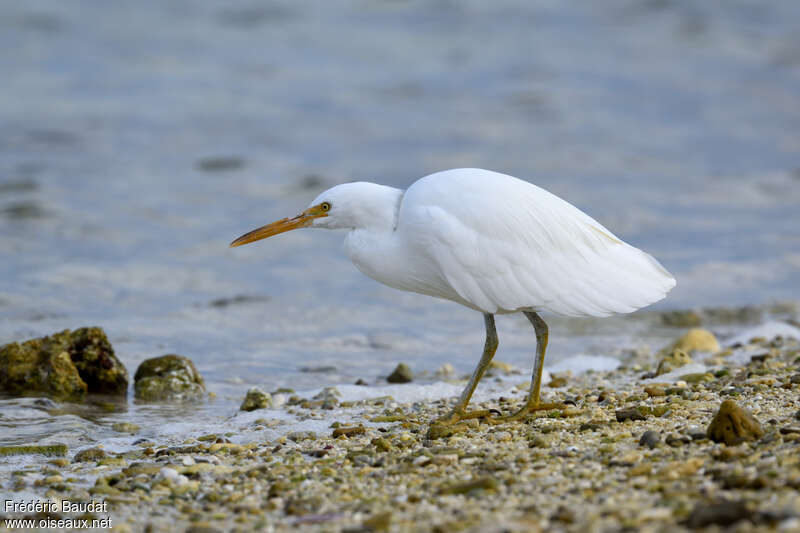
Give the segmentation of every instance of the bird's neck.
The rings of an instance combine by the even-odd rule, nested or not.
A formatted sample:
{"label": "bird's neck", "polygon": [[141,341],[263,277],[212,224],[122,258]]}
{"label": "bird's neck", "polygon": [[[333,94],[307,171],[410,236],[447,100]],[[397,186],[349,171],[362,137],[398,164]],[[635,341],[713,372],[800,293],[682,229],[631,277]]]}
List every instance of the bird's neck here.
{"label": "bird's neck", "polygon": [[359,228],[349,231],[345,239],[344,247],[354,265],[364,274],[384,284],[401,289],[396,283],[403,278],[403,273],[398,271],[399,267],[403,264],[400,238],[393,226],[378,227],[373,225],[368,228]]}

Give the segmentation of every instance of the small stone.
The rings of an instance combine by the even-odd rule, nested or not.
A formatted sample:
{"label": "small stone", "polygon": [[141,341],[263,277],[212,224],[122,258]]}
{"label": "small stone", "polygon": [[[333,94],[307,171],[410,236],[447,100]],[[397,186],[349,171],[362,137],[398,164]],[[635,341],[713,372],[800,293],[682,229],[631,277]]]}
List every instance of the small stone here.
{"label": "small stone", "polygon": [[385,438],[380,437],[372,440],[371,443],[378,451],[387,452],[392,450],[393,448],[392,444]]}
{"label": "small stone", "polygon": [[639,441],[639,446],[646,446],[651,449],[653,449],[657,446],[660,441],[660,436],[658,432],[653,430],[646,430],[642,435]]}
{"label": "small stone", "polygon": [[708,427],[707,433],[710,439],[715,442],[723,442],[727,445],[735,445],[745,441],[752,441],[762,437],[764,433],[758,420],[747,410],[738,406],[733,400],[724,400]]}
{"label": "small stone", "polygon": [[652,385],[644,387],[645,393],[650,397],[661,397],[666,395],[665,388],[659,385]]}
{"label": "small stone", "polygon": [[567,382],[567,378],[563,376],[553,376],[547,386],[553,388],[558,388],[566,386]]}
{"label": "small stone", "polygon": [[707,432],[701,428],[695,427],[689,427],[687,434],[690,439],[694,441],[700,441],[708,439]]}
{"label": "small stone", "polygon": [[316,440],[316,434],[312,431],[296,431],[288,434],[287,438],[295,442],[298,442],[306,440]]}
{"label": "small stone", "polygon": [[660,361],[656,371],[656,376],[659,376],[668,373],[677,368],[684,366],[693,362],[693,361],[686,351],[677,348],[672,350]]}
{"label": "small stone", "polygon": [[112,424],[112,430],[122,433],[126,433],[135,434],[142,428],[136,424],[131,423],[127,422],[117,422]]}
{"label": "small stone", "polygon": [[529,448],[537,448],[544,449],[549,448],[550,444],[546,438],[540,435],[536,435],[529,439]]}
{"label": "small stone", "polygon": [[691,529],[703,528],[713,525],[723,526],[723,527],[732,525],[739,521],[750,518],[753,515],[745,501],[724,501],[715,503],[698,503],[684,523]]}
{"label": "small stone", "polygon": [[642,458],[641,454],[635,451],[631,451],[620,456],[612,458],[609,462],[609,466],[622,466],[629,467],[640,463]]}
{"label": "small stone", "polygon": [[135,397],[140,400],[149,401],[174,401],[199,399],[205,391],[204,381],[189,358],[174,354],[166,355],[145,360],[138,366],[134,379]]}
{"label": "small stone", "polygon": [[99,448],[90,448],[79,451],[73,458],[73,462],[94,462],[99,461],[107,457],[105,451]]}
{"label": "small stone", "polygon": [[678,378],[682,380],[689,384],[695,384],[714,381],[714,375],[710,373],[704,373],[700,372],[698,373],[692,373],[683,375]]}
{"label": "small stone", "polygon": [[366,429],[362,426],[357,426],[355,427],[340,427],[333,430],[332,435],[333,439],[341,436],[349,437],[353,436],[362,435],[366,433]]}
{"label": "small stone", "polygon": [[616,420],[619,422],[623,422],[627,420],[645,420],[646,418],[642,413],[638,407],[631,407],[620,409],[615,411]]}
{"label": "small stone", "polygon": [[666,444],[672,447],[678,447],[682,445],[690,443],[693,440],[688,436],[684,436],[678,435],[674,433],[671,433],[666,437],[665,442]]}
{"label": "small stone", "polygon": [[507,374],[513,372],[514,368],[512,367],[514,366],[509,363],[502,361],[492,360],[488,368],[491,370],[502,372]]}
{"label": "small stone", "polygon": [[410,383],[413,379],[413,374],[410,368],[407,364],[403,363],[399,363],[392,373],[386,378],[388,383]]}
{"label": "small stone", "polygon": [[257,388],[253,387],[247,391],[246,395],[240,407],[240,411],[251,411],[268,408],[272,406],[272,399],[271,395]]}
{"label": "small stone", "polygon": [[391,525],[392,511],[384,511],[386,512],[377,513],[367,519],[363,523],[363,527],[370,531],[388,531]]}
{"label": "small stone", "polygon": [[272,403],[272,407],[277,408],[281,407],[287,403],[287,398],[285,394],[281,393],[271,393]]}
{"label": "small stone", "polygon": [[327,402],[333,402],[338,403],[339,399],[342,395],[338,388],[334,386],[329,386],[323,388],[320,392],[315,395],[312,399],[316,401]]}
{"label": "small stone", "polygon": [[455,374],[455,370],[452,364],[448,363],[445,363],[437,369],[435,375],[438,377],[443,378],[452,376]]}
{"label": "small stone", "polygon": [[597,431],[604,428],[607,424],[603,421],[596,421],[592,420],[587,422],[582,423],[579,427],[579,431]]}
{"label": "small stone", "polygon": [[572,524],[575,522],[576,518],[574,510],[562,505],[556,511],[551,517],[551,520],[562,523],[567,524]]}

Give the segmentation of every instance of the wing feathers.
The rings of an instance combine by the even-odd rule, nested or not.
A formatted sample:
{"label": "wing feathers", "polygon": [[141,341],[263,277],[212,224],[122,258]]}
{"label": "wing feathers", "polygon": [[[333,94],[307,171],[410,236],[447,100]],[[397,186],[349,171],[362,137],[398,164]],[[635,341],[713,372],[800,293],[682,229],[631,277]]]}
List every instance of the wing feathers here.
{"label": "wing feathers", "polygon": [[461,169],[436,174],[423,178],[409,188],[403,200],[398,228],[412,230],[409,234],[418,236],[422,230],[433,239],[415,240],[417,254],[425,254],[462,300],[486,312],[510,312],[522,309],[538,309],[569,316],[601,316],[630,312],[661,299],[675,284],[674,278],[651,256],[623,242],[596,221],[570,204],[540,188],[512,177],[476,169]]}

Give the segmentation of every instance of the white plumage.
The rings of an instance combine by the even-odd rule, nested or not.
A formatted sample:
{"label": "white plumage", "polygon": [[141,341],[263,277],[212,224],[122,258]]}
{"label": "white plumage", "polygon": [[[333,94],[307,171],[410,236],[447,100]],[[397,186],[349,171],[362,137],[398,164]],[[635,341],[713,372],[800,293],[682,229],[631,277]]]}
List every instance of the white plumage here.
{"label": "white plumage", "polygon": [[[363,273],[391,287],[455,301],[486,315],[487,345],[484,369],[480,364],[455,412],[463,419],[463,409],[495,350],[488,350],[492,337],[496,348],[493,314],[524,311],[538,333],[537,365],[540,377],[548,330],[535,312],[545,311],[568,316],[602,316],[630,312],[662,299],[675,285],[675,279],[650,255],[625,243],[598,222],[564,200],[532,184],[504,174],[480,169],[455,169],[432,174],[416,181],[406,191],[366,182],[341,184],[322,193],[297,217],[282,220],[250,232],[231,243],[236,246],[300,227],[320,227],[349,230],[344,245],[355,266]],[[538,406],[537,367],[528,407]]]}
{"label": "white plumage", "polygon": [[[480,169],[455,169],[432,174],[417,181],[406,191],[365,183],[344,184],[323,193],[311,203],[315,206],[329,198],[332,207],[330,219],[345,195],[383,205],[378,209],[363,211],[363,216],[353,216],[344,227],[351,228],[345,246],[355,265],[368,276],[395,288],[452,300],[486,313],[508,313],[526,309],[547,311],[568,316],[606,316],[616,313],[627,313],[662,299],[675,284],[674,278],[650,255],[623,242],[601,224],[567,202],[539,187],[507,175]],[[314,226],[342,227],[330,220],[318,219]],[[384,219],[381,223],[369,224],[379,217]]]}

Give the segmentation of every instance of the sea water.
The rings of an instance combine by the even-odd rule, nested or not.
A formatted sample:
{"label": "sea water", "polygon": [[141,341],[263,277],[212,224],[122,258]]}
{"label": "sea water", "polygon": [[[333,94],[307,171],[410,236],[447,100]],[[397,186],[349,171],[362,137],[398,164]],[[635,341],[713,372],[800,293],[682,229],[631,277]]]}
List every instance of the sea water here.
{"label": "sea water", "polygon": [[[341,250],[342,233],[303,230],[234,250],[226,246],[233,238],[264,223],[300,212],[320,191],[340,182],[365,179],[403,188],[427,173],[454,167],[485,167],[529,180],[573,202],[629,242],[654,254],[676,277],[679,285],[655,309],[753,305],[800,299],[800,45],[800,4],[791,0],[734,4],[615,1],[600,4],[551,1],[359,2],[138,1],[100,8],[93,1],[5,2],[0,9],[0,246],[0,344],[90,325],[103,327],[131,375],[142,360],[170,352],[190,356],[217,398],[189,406],[128,403],[114,412],[29,398],[0,400],[0,443],[65,442],[72,450],[101,443],[108,449],[124,449],[141,437],[170,442],[221,430],[240,432],[252,415],[236,411],[248,387],[289,387],[308,397],[325,385],[339,385],[346,395],[390,395],[407,400],[457,395],[461,386],[439,382],[434,371],[448,362],[463,376],[475,366],[483,343],[483,318],[452,303],[389,289],[357,273]],[[606,320],[552,320],[548,364],[555,371],[610,367],[628,350],[660,348],[679,334],[647,311]],[[519,382],[530,372],[535,338],[524,316],[499,317],[500,359],[520,369]],[[420,376],[412,385],[388,387],[383,378],[402,360]],[[137,436],[117,434],[110,426],[122,420],[143,426]],[[477,395],[499,394],[513,383],[484,384]],[[724,339],[742,332],[733,326],[716,330]],[[350,386],[360,377],[369,387]]]}

